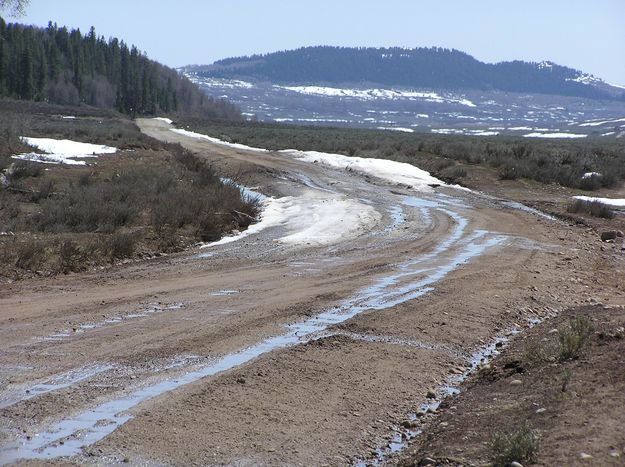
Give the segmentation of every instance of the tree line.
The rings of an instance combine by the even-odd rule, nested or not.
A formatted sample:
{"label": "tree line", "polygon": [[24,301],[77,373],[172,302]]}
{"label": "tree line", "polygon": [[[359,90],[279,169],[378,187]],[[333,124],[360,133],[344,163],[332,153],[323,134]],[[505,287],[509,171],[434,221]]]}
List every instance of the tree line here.
{"label": "tree line", "polygon": [[101,108],[115,109],[129,115],[152,115],[162,113],[179,113],[200,115],[214,118],[241,119],[240,111],[232,104],[224,100],[208,97],[194,84],[175,70],[150,59],[134,46],[129,46],[122,40],[97,36],[93,26],[86,35],[78,29],[69,30],[49,22],[47,29],[15,23],[6,23],[0,16],[0,97],[50,102],[55,104],[74,105],[85,104]]}

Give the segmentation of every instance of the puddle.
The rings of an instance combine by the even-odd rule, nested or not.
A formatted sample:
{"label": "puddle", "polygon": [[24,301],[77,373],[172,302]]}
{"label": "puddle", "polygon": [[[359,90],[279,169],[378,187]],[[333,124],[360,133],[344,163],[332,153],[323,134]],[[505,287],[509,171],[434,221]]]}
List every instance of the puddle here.
{"label": "puddle", "polygon": [[538,210],[530,207],[518,202],[512,201],[501,201],[501,204],[508,207],[530,213],[543,218],[553,221],[558,220],[552,216]]}
{"label": "puddle", "polygon": [[430,291],[433,285],[461,265],[490,248],[504,243],[507,237],[477,230],[468,235],[465,232],[468,221],[456,212],[445,209],[440,203],[406,196],[404,204],[421,209],[437,209],[444,212],[454,220],[455,226],[451,233],[430,253],[399,264],[391,274],[376,279],[372,285],[361,290],[343,303],[304,320],[288,325],[284,334],[270,338],[248,348],[224,356],[201,368],[188,372],[173,380],[167,380],[136,390],[128,395],[102,404],[61,421],[29,440],[23,438],[13,444],[0,448],[0,463],[7,463],[22,459],[47,459],[80,454],[83,447],[97,442],[133,417],[128,411],[145,401],[203,378],[235,368],[271,351],[306,342],[317,338],[331,326],[344,322],[367,310],[382,310],[421,296]]}
{"label": "puddle", "polygon": [[61,341],[90,330],[101,328],[111,324],[115,324],[132,319],[150,316],[150,315],[169,311],[178,310],[184,308],[184,303],[174,303],[170,305],[152,304],[149,307],[137,312],[111,317],[95,323],[89,323],[77,324],[69,330],[60,331],[43,337],[35,338],[40,341]]}
{"label": "puddle", "polygon": [[300,182],[302,183],[309,188],[326,192],[331,193],[336,193],[336,191],[323,187],[315,182],[314,182],[307,176],[302,173],[298,173],[297,176]]}
{"label": "puddle", "polygon": [[406,218],[403,210],[401,206],[395,206],[388,209],[388,213],[391,221],[381,233],[389,233],[398,229],[400,225],[404,224],[406,222]]}
{"label": "puddle", "polygon": [[56,375],[41,383],[18,389],[13,389],[0,394],[0,409],[6,408],[23,401],[48,393],[71,386],[75,384],[90,378],[98,374],[112,369],[113,365],[97,365],[94,366],[76,369],[70,371],[62,374]]}
{"label": "puddle", "polygon": [[325,333],[322,337],[340,336],[344,336],[354,340],[375,343],[382,343],[407,347],[411,347],[442,352],[456,357],[460,356],[457,352],[444,346],[434,344],[413,339],[401,339],[396,337],[355,333],[343,331]]}
{"label": "puddle", "polygon": [[239,189],[244,198],[251,200],[256,200],[260,202],[267,200],[269,198],[263,194],[248,187],[239,184],[230,178],[220,177],[221,181],[226,184],[231,185]]}
{"label": "puddle", "polygon": [[212,252],[207,252],[205,253],[201,253],[196,256],[199,258],[211,258],[217,255],[216,253]]}
{"label": "puddle", "polygon": [[213,292],[208,295],[215,296],[229,296],[237,294],[241,293],[240,292],[239,290],[218,290],[220,291]]}

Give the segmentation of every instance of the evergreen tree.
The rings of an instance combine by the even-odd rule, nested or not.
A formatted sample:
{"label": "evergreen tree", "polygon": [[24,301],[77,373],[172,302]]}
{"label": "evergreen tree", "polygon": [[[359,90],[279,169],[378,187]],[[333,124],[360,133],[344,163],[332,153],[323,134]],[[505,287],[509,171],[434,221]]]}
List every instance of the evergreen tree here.
{"label": "evergreen tree", "polygon": [[24,48],[21,54],[20,69],[19,77],[20,83],[19,98],[27,100],[32,100],[35,96],[35,88],[32,53],[30,46],[30,44],[24,46]]}

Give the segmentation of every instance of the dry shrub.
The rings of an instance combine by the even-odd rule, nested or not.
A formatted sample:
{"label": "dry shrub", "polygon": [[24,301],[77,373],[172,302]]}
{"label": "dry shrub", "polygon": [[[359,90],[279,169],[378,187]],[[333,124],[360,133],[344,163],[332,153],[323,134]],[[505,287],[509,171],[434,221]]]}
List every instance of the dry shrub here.
{"label": "dry shrub", "polygon": [[615,217],[614,211],[607,205],[603,203],[595,201],[588,201],[577,199],[567,207],[567,211],[571,213],[579,213],[607,219],[611,219]]}
{"label": "dry shrub", "polygon": [[590,319],[581,315],[570,321],[567,327],[558,330],[559,350],[559,359],[562,361],[579,358],[589,343],[594,330],[594,326]]}
{"label": "dry shrub", "polygon": [[40,242],[31,240],[17,244],[16,255],[16,261],[15,263],[16,267],[27,270],[34,270],[44,263],[46,255],[44,244]]}
{"label": "dry shrub", "polygon": [[510,432],[500,432],[495,435],[491,443],[491,458],[492,462],[495,467],[504,467],[509,465],[514,462],[523,464],[534,462],[538,447],[538,439],[535,431],[525,424],[519,428]]}

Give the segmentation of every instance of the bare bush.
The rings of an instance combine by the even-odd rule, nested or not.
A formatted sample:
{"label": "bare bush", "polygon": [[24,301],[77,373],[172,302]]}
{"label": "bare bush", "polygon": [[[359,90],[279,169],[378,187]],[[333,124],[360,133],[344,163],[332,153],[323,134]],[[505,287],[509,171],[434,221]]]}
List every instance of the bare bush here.
{"label": "bare bush", "polygon": [[603,203],[594,201],[589,201],[577,199],[567,207],[567,211],[571,213],[580,213],[602,218],[611,219],[615,217],[614,211],[607,205]]}
{"label": "bare bush", "polygon": [[111,260],[128,258],[133,256],[136,244],[136,237],[132,234],[115,233],[111,236],[108,243],[108,253]]}
{"label": "bare bush", "polygon": [[579,316],[571,320],[568,326],[558,330],[559,349],[559,359],[562,361],[579,358],[584,350],[589,344],[591,336],[594,331],[594,326],[588,317]]}
{"label": "bare bush", "polygon": [[27,270],[35,270],[45,261],[45,248],[43,244],[36,241],[30,240],[18,244],[16,252],[16,261],[15,263],[16,267]]}
{"label": "bare bush", "polygon": [[523,464],[533,462],[538,450],[538,439],[535,431],[529,427],[529,425],[525,424],[519,428],[510,432],[500,432],[495,435],[491,443],[491,458],[492,462],[495,467],[505,467],[515,462]]}
{"label": "bare bush", "polygon": [[59,272],[66,273],[73,271],[78,271],[84,267],[84,259],[81,251],[77,243],[72,240],[67,240],[60,242],[58,249],[59,259]]}
{"label": "bare bush", "polygon": [[38,163],[21,160],[17,160],[8,167],[7,172],[8,177],[12,180],[16,180],[31,177],[39,177],[43,173],[43,169],[42,164]]}

